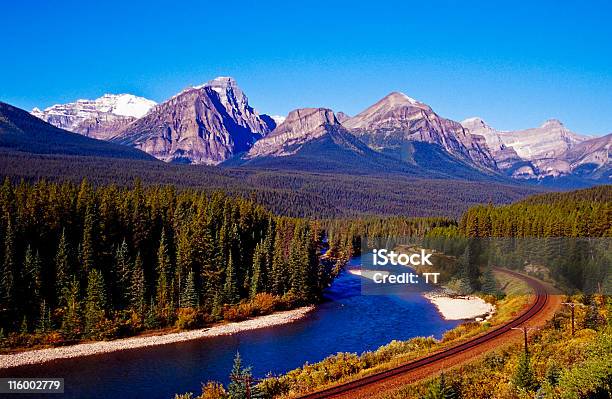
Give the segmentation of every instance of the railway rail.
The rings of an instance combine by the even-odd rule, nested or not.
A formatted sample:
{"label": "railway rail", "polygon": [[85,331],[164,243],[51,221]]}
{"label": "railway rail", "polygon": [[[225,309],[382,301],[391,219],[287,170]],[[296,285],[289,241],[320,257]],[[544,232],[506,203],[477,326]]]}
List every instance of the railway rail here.
{"label": "railway rail", "polygon": [[547,304],[549,297],[545,286],[537,280],[519,273],[504,269],[496,268],[496,270],[506,273],[523,280],[532,288],[535,294],[535,299],[528,309],[516,318],[511,321],[500,326],[487,333],[474,338],[470,340],[432,354],[397,367],[370,375],[332,387],[300,396],[303,399],[309,399],[328,398],[340,395],[347,395],[358,389],[392,379],[398,376],[449,358],[450,357],[466,351],[495,339],[502,335],[512,333],[512,329],[528,321],[538,314]]}

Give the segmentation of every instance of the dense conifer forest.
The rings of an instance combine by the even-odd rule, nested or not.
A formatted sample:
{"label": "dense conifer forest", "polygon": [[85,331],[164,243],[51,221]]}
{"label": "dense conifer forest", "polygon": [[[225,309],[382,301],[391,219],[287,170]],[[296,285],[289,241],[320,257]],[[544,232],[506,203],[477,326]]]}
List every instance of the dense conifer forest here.
{"label": "dense conifer forest", "polygon": [[510,181],[506,184],[457,180],[418,179],[396,175],[378,175],[318,173],[240,168],[229,168],[198,165],[183,165],[133,160],[70,156],[26,154],[0,151],[0,178],[9,177],[15,184],[23,180],[34,183],[41,179],[56,182],[70,181],[77,184],[85,177],[95,186],[113,184],[123,187],[130,187],[136,178],[141,179],[144,185],[172,185],[178,188],[191,188],[211,192],[219,190],[231,195],[236,195],[253,200],[279,215],[315,218],[344,218],[370,215],[424,217],[436,216],[457,217],[471,206],[481,203],[507,204],[523,198],[528,195],[543,191],[540,187],[516,184]]}
{"label": "dense conifer forest", "polygon": [[607,185],[565,193],[550,193],[533,196],[512,205],[499,207],[487,206],[480,206],[472,207],[462,215],[460,223],[460,231],[467,236],[473,237],[612,237],[612,186]]}
{"label": "dense conifer forest", "polygon": [[208,194],[190,190],[179,191],[169,186],[144,187],[137,181],[132,188],[121,188],[112,185],[95,187],[84,180],[81,184],[40,182],[13,184],[7,179],[0,189],[0,239],[1,243],[0,330],[5,346],[25,346],[40,343],[52,344],[83,339],[99,339],[130,335],[143,330],[175,326],[188,328],[223,319],[234,320],[318,301],[322,288],[329,284],[337,267],[332,261],[319,262],[322,231],[318,223],[302,219],[277,216],[248,200],[219,193]]}

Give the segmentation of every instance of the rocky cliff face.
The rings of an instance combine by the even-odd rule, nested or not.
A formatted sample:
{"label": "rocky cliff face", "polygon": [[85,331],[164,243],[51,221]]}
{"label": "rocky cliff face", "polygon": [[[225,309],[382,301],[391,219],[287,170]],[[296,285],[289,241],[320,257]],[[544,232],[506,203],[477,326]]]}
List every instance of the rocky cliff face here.
{"label": "rocky cliff face", "polygon": [[350,116],[343,112],[338,112],[336,115],[337,120],[341,123],[345,122],[346,121],[351,118]]}
{"label": "rocky cliff face", "polygon": [[232,78],[220,77],[200,86],[189,88],[154,108],[145,116],[129,125],[112,138],[114,142],[133,146],[167,162],[173,162],[214,165],[222,162],[236,154],[249,150],[255,141],[269,133],[276,125],[270,117],[260,116],[248,103],[248,99]]}
{"label": "rocky cliff face", "polygon": [[433,170],[426,170],[416,165],[408,165],[371,149],[342,126],[331,109],[323,108],[304,108],[290,112],[285,121],[267,136],[256,142],[247,154],[243,155],[239,164],[266,168],[300,170],[322,172],[347,173],[356,175],[363,174],[385,174],[400,173],[404,175],[419,177],[442,177],[446,175]]}
{"label": "rocky cliff face", "polygon": [[579,135],[569,130],[559,121],[554,119],[546,121],[540,127],[516,131],[499,131],[489,126],[481,118],[470,118],[462,122],[462,125],[474,134],[484,137],[489,148],[501,169],[514,178],[527,179],[540,179],[550,177],[578,176],[593,179],[609,179],[610,163],[610,158],[609,154],[612,135],[596,138]]}
{"label": "rocky cliff face", "polygon": [[499,132],[498,136],[506,146],[512,147],[522,159],[531,160],[535,160],[547,158],[556,158],[577,144],[588,139],[588,137],[582,136],[570,131],[558,120],[553,119],[545,122],[540,127],[523,130],[507,132]]}
{"label": "rocky cliff face", "polygon": [[35,107],[31,113],[35,116],[57,127],[94,138],[107,140],[127,125],[146,114],[157,103],[147,99],[129,94],[107,94],[95,100],[86,100],[82,99],[75,102],[64,104],[56,104],[42,111]]}
{"label": "rocky cliff face", "polygon": [[[462,126],[470,131],[475,137],[481,137],[484,143],[488,148],[490,153],[496,162],[498,168],[504,171],[510,169],[514,166],[523,161],[516,152],[515,149],[506,145],[499,136],[499,132],[488,125],[481,119],[476,117],[465,120],[461,122]],[[530,168],[528,165],[527,169],[523,169],[523,173],[529,173]]]}
{"label": "rocky cliff face", "polygon": [[326,135],[332,127],[339,127],[339,123],[332,110],[324,108],[305,108],[295,110],[289,113],[284,122],[277,127],[271,134],[255,143],[246,156],[247,159],[264,156],[285,156],[294,154],[306,143],[312,140]]}
{"label": "rocky cliff face", "polygon": [[357,115],[342,123],[349,131],[375,149],[389,151],[399,151],[411,142],[419,142],[437,145],[452,156],[480,168],[495,169],[495,162],[483,140],[474,136],[459,123],[440,117],[427,105],[411,98],[402,93],[394,92],[385,97],[378,102]]}
{"label": "rocky cliff face", "polygon": [[577,175],[600,179],[612,179],[612,160],[611,156],[612,138],[612,133],[608,135],[580,142],[560,156],[567,162],[572,173]]}

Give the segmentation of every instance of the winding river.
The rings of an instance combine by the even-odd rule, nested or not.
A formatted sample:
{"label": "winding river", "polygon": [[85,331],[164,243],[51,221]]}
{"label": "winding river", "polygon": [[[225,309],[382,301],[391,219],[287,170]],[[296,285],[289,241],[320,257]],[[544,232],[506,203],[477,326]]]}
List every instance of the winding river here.
{"label": "winding river", "polygon": [[[403,297],[395,296],[360,296],[360,277],[343,272],[325,293],[326,300],[305,318],[290,324],[243,332],[232,336],[217,337],[156,347],[124,351],[78,359],[70,359],[10,370],[11,377],[63,377],[65,381],[65,398],[117,398],[121,397],[140,398],[173,398],[175,393],[190,391],[200,393],[200,382],[215,380],[227,383],[235,352],[240,352],[246,365],[252,365],[255,377],[263,377],[269,372],[277,374],[296,368],[307,362],[316,362],[335,352],[361,352],[375,349],[393,340],[403,340],[418,336],[440,336],[460,322],[443,320],[434,306],[418,294]],[[352,258],[347,267],[359,266],[360,258]]]}

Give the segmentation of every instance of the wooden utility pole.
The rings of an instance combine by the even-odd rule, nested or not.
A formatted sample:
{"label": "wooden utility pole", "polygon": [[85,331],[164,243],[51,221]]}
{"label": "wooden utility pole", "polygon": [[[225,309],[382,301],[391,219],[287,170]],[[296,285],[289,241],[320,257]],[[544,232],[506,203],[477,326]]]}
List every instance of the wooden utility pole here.
{"label": "wooden utility pole", "polygon": [[529,355],[528,348],[528,331],[534,330],[538,330],[540,328],[536,327],[528,327],[525,326],[521,327],[515,327],[511,329],[516,330],[518,330],[523,331],[524,339],[524,347],[525,355],[527,356]]}
{"label": "wooden utility pole", "polygon": [[571,331],[573,337],[575,333],[575,306],[585,306],[579,303],[569,302],[563,302],[562,304],[571,308]]}

